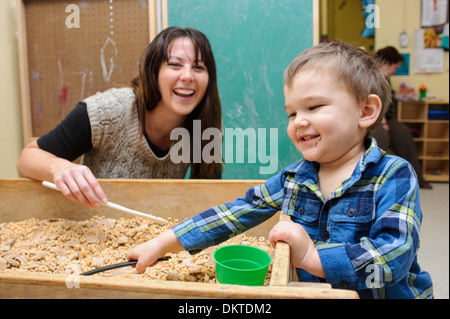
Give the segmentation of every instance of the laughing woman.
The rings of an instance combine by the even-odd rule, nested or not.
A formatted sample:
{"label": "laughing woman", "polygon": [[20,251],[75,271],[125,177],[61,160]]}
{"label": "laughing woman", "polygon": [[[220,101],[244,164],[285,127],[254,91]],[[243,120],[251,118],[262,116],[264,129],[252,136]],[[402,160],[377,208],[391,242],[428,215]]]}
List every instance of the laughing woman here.
{"label": "laughing woman", "polygon": [[[173,163],[169,155],[170,150],[175,141],[171,140],[170,135],[173,130],[180,127],[187,129],[192,137],[193,120],[200,120],[202,131],[207,128],[221,129],[221,105],[218,92],[215,61],[209,42],[205,35],[199,31],[188,28],[171,27],[162,31],[149,45],[144,51],[140,63],[139,75],[133,79],[131,88],[115,88],[90,96],[76,106],[65,119],[52,130],[38,139],[25,146],[18,161],[17,168],[20,175],[37,180],[53,181],[68,199],[80,201],[90,207],[99,207],[99,201],[105,203],[107,199],[96,178],[184,178],[190,165],[191,170],[190,178],[221,178],[222,163],[194,163],[191,156],[190,163]],[[72,162],[83,154],[82,164]],[[202,140],[202,148],[209,142]]]}

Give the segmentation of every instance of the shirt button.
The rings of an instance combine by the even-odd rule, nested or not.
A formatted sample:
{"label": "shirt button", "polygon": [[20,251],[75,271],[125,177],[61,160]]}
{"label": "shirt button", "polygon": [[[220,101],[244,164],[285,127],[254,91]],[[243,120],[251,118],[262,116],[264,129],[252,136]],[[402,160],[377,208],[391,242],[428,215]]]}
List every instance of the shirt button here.
{"label": "shirt button", "polygon": [[353,217],[355,215],[356,211],[355,209],[351,208],[347,210],[347,214],[349,217]]}
{"label": "shirt button", "polygon": [[298,209],[298,213],[301,215],[305,214],[304,213],[304,209],[305,208],[301,207]]}
{"label": "shirt button", "polygon": [[330,235],[328,231],[324,231],[322,234],[322,237],[326,240],[328,240],[330,237]]}

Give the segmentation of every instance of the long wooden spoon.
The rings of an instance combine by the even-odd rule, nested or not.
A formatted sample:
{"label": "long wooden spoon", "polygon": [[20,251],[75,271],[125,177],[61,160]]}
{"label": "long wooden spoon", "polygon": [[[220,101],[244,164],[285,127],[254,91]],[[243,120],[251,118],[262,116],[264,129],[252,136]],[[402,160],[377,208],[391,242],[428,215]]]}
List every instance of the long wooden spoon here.
{"label": "long wooden spoon", "polygon": [[[141,212],[119,205],[108,201],[105,205],[105,203],[100,203],[103,205],[124,212],[128,213],[145,217],[159,224],[167,224],[167,220],[166,220],[162,218]],[[61,190],[53,183],[47,181],[43,181],[42,184],[43,186],[59,191]]]}

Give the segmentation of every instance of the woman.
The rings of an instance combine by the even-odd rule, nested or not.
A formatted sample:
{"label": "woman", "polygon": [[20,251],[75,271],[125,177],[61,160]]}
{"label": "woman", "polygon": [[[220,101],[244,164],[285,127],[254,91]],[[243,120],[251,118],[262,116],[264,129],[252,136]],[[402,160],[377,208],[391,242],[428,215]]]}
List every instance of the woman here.
{"label": "woman", "polygon": [[[422,188],[429,189],[433,188],[430,184],[426,182],[422,175],[422,172],[417,153],[416,147],[410,130],[405,124],[401,123],[395,118],[395,114],[397,106],[397,102],[394,98],[394,90],[393,93],[393,100],[386,115],[381,127],[373,134],[377,141],[379,146],[384,150],[391,149],[399,156],[407,160],[414,168],[418,177],[419,185]],[[405,58],[392,46],[388,46],[376,52],[376,58],[382,63],[381,68],[386,78],[389,80],[391,75],[395,74]]]}
{"label": "woman", "polygon": [[[193,120],[200,120],[202,130],[210,127],[221,129],[221,106],[217,86],[215,61],[209,42],[204,34],[194,29],[172,27],[162,31],[149,45],[144,52],[140,63],[139,74],[132,82],[132,88],[114,88],[90,97],[79,103],[57,127],[37,140],[27,145],[22,152],[17,167],[19,175],[33,179],[53,181],[65,196],[73,200],[78,200],[90,207],[99,207],[99,201],[106,203],[107,199],[96,178],[184,178],[190,164],[191,169],[190,178],[221,178],[222,163],[194,163],[192,151],[190,163],[173,163],[169,155],[171,146],[175,143],[170,137],[172,130],[181,127],[187,129],[192,137]],[[72,162],[83,154],[82,165]],[[202,141],[202,148],[208,141]]]}

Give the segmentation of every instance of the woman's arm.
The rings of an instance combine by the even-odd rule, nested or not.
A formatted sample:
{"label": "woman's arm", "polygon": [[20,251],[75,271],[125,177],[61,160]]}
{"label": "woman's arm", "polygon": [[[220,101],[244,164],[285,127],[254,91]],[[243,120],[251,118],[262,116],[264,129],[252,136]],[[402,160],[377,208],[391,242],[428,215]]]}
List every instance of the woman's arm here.
{"label": "woman's arm", "polygon": [[88,207],[99,207],[100,201],[106,203],[107,199],[100,185],[95,177],[87,166],[77,164],[56,156],[39,148],[35,140],[25,147],[22,151],[17,165],[17,169],[21,177],[25,177],[41,181],[45,180],[54,182],[65,196],[70,199],[76,201],[80,201]]}
{"label": "woman's arm", "polygon": [[52,181],[58,186],[65,196],[72,200],[79,200],[89,207],[98,207],[100,202],[107,202],[106,197],[98,182],[88,167],[71,162],[91,148],[92,149],[90,125],[85,103],[80,102],[56,128],[39,139],[28,144],[23,150],[18,161],[17,168],[20,176],[29,178],[41,181],[45,180]]}

